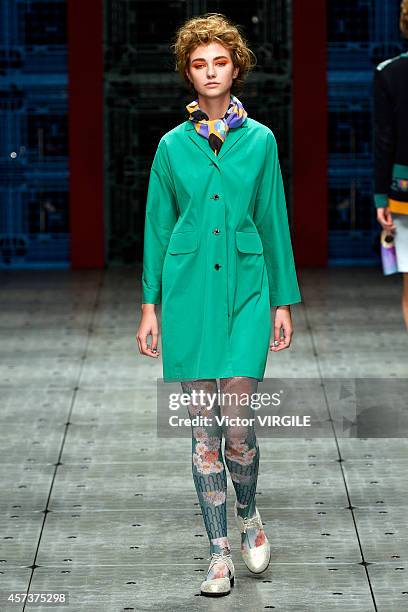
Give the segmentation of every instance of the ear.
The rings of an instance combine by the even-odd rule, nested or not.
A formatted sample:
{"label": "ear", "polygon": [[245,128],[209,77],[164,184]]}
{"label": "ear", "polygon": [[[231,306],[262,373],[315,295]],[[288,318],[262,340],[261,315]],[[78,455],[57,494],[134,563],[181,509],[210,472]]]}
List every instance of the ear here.
{"label": "ear", "polygon": [[239,67],[235,67],[233,73],[233,79],[237,78],[238,75],[240,70]]}

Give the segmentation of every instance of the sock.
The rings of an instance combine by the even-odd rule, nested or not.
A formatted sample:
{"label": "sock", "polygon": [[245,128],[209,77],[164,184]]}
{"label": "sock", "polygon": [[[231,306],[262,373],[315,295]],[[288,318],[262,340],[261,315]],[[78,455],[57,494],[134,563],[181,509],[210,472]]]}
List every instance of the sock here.
{"label": "sock", "polygon": [[[207,426],[192,426],[192,468],[193,478],[202,513],[203,519],[210,545],[210,555],[214,552],[228,555],[230,548],[227,533],[226,498],[227,490],[227,480],[225,466],[222,453],[222,428],[215,420],[215,415],[220,413],[217,398],[211,410],[206,410],[211,404],[207,394],[218,396],[217,379],[201,379],[191,381],[185,381],[181,383],[183,392],[191,395],[191,401],[187,406],[190,418],[197,416],[206,416],[213,421]],[[229,569],[225,563],[217,562],[208,573],[207,579],[229,575]],[[192,391],[196,391],[195,396]]]}
{"label": "sock", "polygon": [[[247,425],[237,425],[225,426],[224,430],[225,436],[225,462],[229,470],[236,494],[237,502],[237,514],[243,518],[254,516],[256,503],[255,499],[259,467],[260,451],[256,436],[255,423]],[[258,379],[250,377],[232,377],[220,379],[220,386],[222,413],[232,418],[239,416],[243,419],[254,419],[255,415],[250,402],[251,394],[257,391]],[[246,533],[241,534],[241,549],[248,549],[265,543],[265,530],[254,527],[249,527]]]}

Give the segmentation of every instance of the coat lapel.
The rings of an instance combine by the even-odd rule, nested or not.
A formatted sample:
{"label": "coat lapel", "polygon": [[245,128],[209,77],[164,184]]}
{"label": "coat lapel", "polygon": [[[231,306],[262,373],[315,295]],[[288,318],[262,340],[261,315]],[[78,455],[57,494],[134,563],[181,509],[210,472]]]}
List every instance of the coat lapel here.
{"label": "coat lapel", "polygon": [[194,143],[199,146],[205,155],[213,162],[217,164],[217,161],[223,158],[239,139],[247,133],[248,123],[248,119],[247,117],[240,127],[234,128],[229,130],[225,140],[222,145],[218,156],[216,156],[209,145],[208,140],[197,132],[191,120],[187,119],[185,129],[187,134]]}

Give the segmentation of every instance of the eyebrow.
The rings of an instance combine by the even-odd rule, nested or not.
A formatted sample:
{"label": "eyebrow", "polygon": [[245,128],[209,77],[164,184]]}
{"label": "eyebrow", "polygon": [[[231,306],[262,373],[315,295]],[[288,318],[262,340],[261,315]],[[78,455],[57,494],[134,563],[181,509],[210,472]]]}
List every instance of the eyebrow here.
{"label": "eyebrow", "polygon": [[[192,63],[196,61],[206,61],[206,59],[204,58],[195,58],[190,62]],[[213,60],[222,59],[228,59],[228,57],[224,56],[218,56],[213,58],[215,59]]]}

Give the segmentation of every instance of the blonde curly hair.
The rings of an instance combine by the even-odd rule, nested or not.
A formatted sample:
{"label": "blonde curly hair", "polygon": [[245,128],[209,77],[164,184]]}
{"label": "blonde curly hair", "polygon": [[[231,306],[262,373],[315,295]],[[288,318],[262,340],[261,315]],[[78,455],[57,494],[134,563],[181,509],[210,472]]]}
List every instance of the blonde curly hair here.
{"label": "blonde curly hair", "polygon": [[400,7],[400,29],[402,33],[405,38],[408,38],[408,0],[402,0]]}
{"label": "blonde curly hair", "polygon": [[207,14],[187,19],[177,31],[170,47],[175,56],[176,64],[175,70],[180,74],[190,90],[195,91],[193,85],[188,78],[185,72],[189,62],[190,53],[195,50],[198,46],[218,42],[230,51],[234,67],[239,67],[239,72],[232,85],[231,90],[238,94],[242,92],[245,80],[248,74],[255,66],[257,62],[255,54],[248,48],[246,40],[239,26],[233,23],[224,15],[220,13],[205,13]]}

